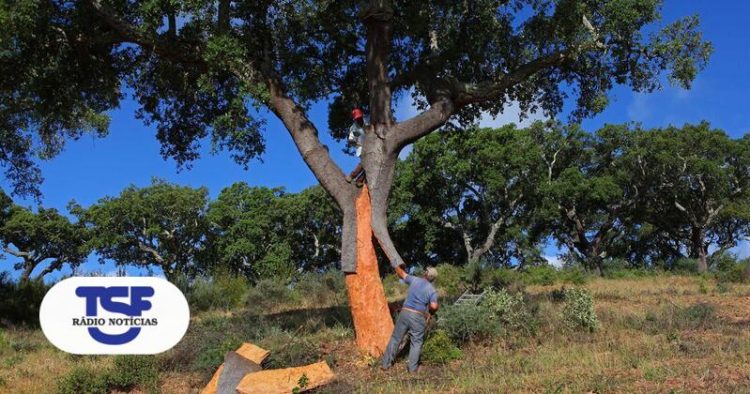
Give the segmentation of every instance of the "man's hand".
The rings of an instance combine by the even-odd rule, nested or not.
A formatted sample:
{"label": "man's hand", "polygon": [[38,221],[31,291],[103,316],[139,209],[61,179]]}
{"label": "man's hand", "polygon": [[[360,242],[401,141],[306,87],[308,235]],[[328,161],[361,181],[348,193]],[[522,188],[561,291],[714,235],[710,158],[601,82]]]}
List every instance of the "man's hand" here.
{"label": "man's hand", "polygon": [[429,305],[429,310],[431,314],[432,314],[436,313],[439,308],[439,304],[436,302],[431,302]]}
{"label": "man's hand", "polygon": [[406,271],[403,269],[404,265],[400,266],[395,267],[395,271],[397,275],[400,279],[404,279],[407,275]]}

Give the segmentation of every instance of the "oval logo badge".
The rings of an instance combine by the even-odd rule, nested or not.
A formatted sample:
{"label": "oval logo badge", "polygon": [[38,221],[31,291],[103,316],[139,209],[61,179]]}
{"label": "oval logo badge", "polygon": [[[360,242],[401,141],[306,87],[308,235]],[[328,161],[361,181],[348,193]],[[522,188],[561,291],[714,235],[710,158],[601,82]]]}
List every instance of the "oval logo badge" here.
{"label": "oval logo badge", "polygon": [[55,284],[46,294],[40,307],[40,325],[47,339],[59,349],[69,353],[84,355],[119,354],[157,354],[170,349],[182,339],[189,325],[190,315],[188,303],[181,291],[171,283],[161,278],[153,277],[72,277]]}

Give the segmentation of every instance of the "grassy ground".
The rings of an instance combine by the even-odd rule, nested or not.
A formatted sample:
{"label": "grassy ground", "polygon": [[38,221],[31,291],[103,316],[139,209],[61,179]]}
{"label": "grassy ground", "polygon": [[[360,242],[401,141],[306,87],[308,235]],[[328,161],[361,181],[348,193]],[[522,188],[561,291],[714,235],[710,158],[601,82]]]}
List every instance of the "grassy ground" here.
{"label": "grassy ground", "polygon": [[[359,354],[355,347],[348,310],[342,298],[330,297],[324,300],[291,300],[227,312],[206,312],[195,317],[187,335],[177,347],[157,357],[161,391],[165,393],[197,393],[221,362],[224,352],[244,341],[251,341],[272,351],[269,367],[298,365],[324,359],[331,364],[338,377],[337,381],[320,392],[405,393],[596,392],[750,392],[750,371],[747,367],[750,349],[750,285],[726,285],[698,277],[660,276],[633,279],[595,279],[583,285],[592,292],[602,328],[594,333],[570,331],[563,326],[560,316],[562,307],[551,294],[561,286],[530,286],[526,290],[539,304],[540,327],[535,337],[508,335],[488,341],[464,346],[462,359],[443,366],[425,365],[417,375],[407,375],[403,358],[389,371],[380,371],[372,360]],[[113,358],[69,356],[52,348],[39,331],[13,329],[4,331],[0,340],[0,392],[25,393],[56,392],[60,380],[75,366],[104,371],[112,365]],[[388,293],[394,302],[404,295],[395,290]]]}

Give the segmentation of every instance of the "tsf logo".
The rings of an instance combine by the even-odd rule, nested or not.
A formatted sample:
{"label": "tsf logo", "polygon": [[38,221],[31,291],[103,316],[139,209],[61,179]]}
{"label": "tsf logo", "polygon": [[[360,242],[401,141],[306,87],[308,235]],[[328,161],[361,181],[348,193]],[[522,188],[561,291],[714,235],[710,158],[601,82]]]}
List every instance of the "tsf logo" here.
{"label": "tsf logo", "polygon": [[180,290],[164,279],[153,277],[74,277],[59,282],[47,292],[40,308],[40,322],[43,332],[52,344],[64,351],[76,354],[155,354],[168,350],[180,341],[187,329],[189,322],[189,310],[187,302]]}
{"label": "tsf logo", "polygon": [[[102,323],[104,319],[97,318],[99,306],[107,311],[122,314],[131,318],[110,318],[111,325],[123,325],[129,328],[124,333],[112,335],[104,333],[97,327],[89,327],[88,331],[92,338],[100,343],[112,345],[121,345],[132,341],[141,331],[140,325],[158,325],[157,318],[151,319],[136,318],[141,316],[143,311],[151,309],[151,303],[145,299],[154,295],[153,287],[141,286],[128,287],[122,286],[105,287],[95,286],[81,286],[76,289],[76,295],[86,299],[86,315],[90,319],[73,319],[73,324],[84,325],[89,322],[97,324]],[[116,297],[130,297],[130,304],[112,300]]]}

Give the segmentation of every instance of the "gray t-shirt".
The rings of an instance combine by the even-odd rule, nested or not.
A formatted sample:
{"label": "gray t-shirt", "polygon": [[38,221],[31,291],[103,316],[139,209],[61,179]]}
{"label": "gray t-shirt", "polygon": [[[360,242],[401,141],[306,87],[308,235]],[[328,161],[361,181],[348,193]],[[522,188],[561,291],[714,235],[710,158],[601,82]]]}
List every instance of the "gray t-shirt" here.
{"label": "gray t-shirt", "polygon": [[404,282],[410,285],[409,287],[407,296],[402,307],[416,310],[422,312],[427,312],[429,303],[437,302],[437,293],[432,284],[427,280],[423,278],[408,275],[404,278]]}

